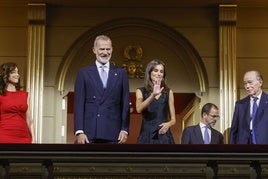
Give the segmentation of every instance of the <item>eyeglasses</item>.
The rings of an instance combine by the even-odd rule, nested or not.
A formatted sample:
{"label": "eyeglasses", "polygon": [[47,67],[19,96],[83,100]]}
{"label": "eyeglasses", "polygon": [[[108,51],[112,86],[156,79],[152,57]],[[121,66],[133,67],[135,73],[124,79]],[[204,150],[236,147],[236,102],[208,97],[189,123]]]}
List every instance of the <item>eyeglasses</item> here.
{"label": "eyeglasses", "polygon": [[207,114],[213,118],[218,119],[221,117],[219,115],[215,115]]}

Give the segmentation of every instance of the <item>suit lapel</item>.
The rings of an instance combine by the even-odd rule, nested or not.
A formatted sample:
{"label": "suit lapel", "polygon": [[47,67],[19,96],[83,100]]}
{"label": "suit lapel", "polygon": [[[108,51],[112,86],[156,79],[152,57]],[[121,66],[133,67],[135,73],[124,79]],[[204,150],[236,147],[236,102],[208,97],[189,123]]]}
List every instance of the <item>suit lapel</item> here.
{"label": "suit lapel", "polygon": [[218,143],[217,137],[215,129],[214,130],[211,126],[211,144],[215,144]]}
{"label": "suit lapel", "polygon": [[250,113],[250,97],[247,97],[246,102],[241,105],[243,105],[243,109],[245,109],[246,113],[247,114],[243,114],[246,116],[244,116],[246,119],[247,125],[250,126],[251,117],[249,116],[251,116]]}
{"label": "suit lapel", "polygon": [[197,143],[204,144],[204,142],[201,130],[199,124],[197,124],[194,129],[194,131],[197,141]]}
{"label": "suit lapel", "polygon": [[112,64],[110,67],[108,79],[107,84],[107,91],[108,91],[114,88],[114,85],[117,83],[115,83],[118,77],[118,74],[116,69]]}
{"label": "suit lapel", "polygon": [[[109,75],[108,76],[107,87],[104,91],[104,94],[102,99],[101,102],[105,102],[103,101],[108,98],[106,97],[112,94],[111,91],[114,87],[116,83],[117,77],[118,79],[118,74],[116,68],[112,65],[110,65]],[[102,82],[101,83],[102,85]],[[102,89],[103,91],[103,88]]]}
{"label": "suit lapel", "polygon": [[261,120],[263,119],[264,111],[265,108],[268,108],[268,98],[267,94],[263,92],[261,97],[259,105],[256,116],[256,119],[254,123],[256,124]]}
{"label": "suit lapel", "polygon": [[95,87],[96,85],[97,91],[99,91],[102,95],[103,91],[103,86],[101,78],[100,78],[98,70],[96,65],[92,65],[90,69],[89,67],[88,73],[89,73],[88,77],[89,76],[94,84]]}

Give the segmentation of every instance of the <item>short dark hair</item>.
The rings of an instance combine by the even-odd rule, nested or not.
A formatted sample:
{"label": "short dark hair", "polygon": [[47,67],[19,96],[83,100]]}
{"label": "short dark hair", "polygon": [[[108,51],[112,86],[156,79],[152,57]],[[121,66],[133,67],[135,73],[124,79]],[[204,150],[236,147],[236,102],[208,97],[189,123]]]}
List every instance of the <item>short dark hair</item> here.
{"label": "short dark hair", "polygon": [[202,108],[201,113],[201,117],[203,117],[204,112],[205,114],[209,114],[211,110],[213,107],[218,110],[218,108],[215,104],[211,103],[206,103]]}

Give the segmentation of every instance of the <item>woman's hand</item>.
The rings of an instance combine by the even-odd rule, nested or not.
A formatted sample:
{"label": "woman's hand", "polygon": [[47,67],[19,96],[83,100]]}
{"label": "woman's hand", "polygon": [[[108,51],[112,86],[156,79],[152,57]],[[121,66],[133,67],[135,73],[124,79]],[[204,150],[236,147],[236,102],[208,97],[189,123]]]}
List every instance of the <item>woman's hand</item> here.
{"label": "woman's hand", "polygon": [[153,86],[154,84],[153,88],[154,86],[153,91],[154,96],[155,96],[161,93],[164,88],[165,87],[161,87],[161,79],[156,79],[158,80],[153,81]]}
{"label": "woman's hand", "polygon": [[164,123],[163,123],[158,126],[162,127],[159,129],[159,134],[164,134],[168,131],[170,127],[168,122]]}
{"label": "woman's hand", "polygon": [[76,140],[77,144],[82,144],[89,143],[89,141],[87,137],[84,133],[80,133],[82,134],[78,134],[76,137]]}

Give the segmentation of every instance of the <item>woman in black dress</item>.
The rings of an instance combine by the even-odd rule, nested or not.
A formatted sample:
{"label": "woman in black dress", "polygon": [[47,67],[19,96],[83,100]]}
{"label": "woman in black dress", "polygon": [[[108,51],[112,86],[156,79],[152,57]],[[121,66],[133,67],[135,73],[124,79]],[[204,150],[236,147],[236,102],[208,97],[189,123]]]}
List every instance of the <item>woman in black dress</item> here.
{"label": "woman in black dress", "polygon": [[174,140],[170,131],[170,127],[174,125],[176,121],[175,114],[174,100],[174,96],[172,90],[167,87],[165,80],[166,75],[165,64],[160,60],[152,60],[147,66],[145,74],[144,87],[141,87],[136,90],[136,110],[138,113],[142,113],[142,124],[139,136],[137,142],[139,144],[174,144]]}

